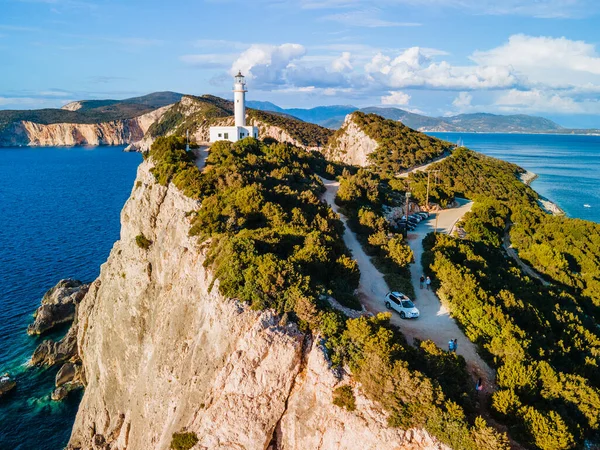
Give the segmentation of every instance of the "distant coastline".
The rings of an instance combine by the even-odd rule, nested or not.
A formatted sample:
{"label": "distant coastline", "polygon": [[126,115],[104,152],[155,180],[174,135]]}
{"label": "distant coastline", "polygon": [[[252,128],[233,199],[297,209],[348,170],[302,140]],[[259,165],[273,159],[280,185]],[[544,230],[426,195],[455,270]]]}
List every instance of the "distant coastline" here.
{"label": "distant coastline", "polygon": [[[557,216],[564,216],[565,212],[555,203],[540,194],[536,192],[539,197],[538,203],[543,210],[549,214]],[[525,184],[529,186],[538,178],[537,174],[530,171],[525,170],[525,172],[519,175],[520,180]]]}
{"label": "distant coastline", "polygon": [[525,131],[455,131],[446,131],[424,130],[418,130],[424,133],[436,133],[438,134],[443,133],[460,135],[463,134],[486,134],[509,135],[538,135],[561,136],[589,136],[596,137],[600,136],[600,131],[590,132],[584,132],[584,130],[580,133],[551,132],[545,131],[547,132]]}

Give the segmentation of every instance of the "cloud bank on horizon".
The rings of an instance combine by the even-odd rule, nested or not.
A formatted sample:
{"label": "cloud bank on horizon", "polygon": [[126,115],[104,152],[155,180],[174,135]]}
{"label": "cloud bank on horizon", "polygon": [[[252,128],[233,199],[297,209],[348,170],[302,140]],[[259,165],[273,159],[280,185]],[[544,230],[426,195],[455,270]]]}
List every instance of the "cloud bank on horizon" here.
{"label": "cloud bank on horizon", "polygon": [[[125,6],[99,0],[84,7],[73,1],[6,0],[15,13],[0,21],[0,58],[6,52],[18,70],[21,62],[3,43],[11,41],[25,47],[45,47],[41,34],[61,42],[65,60],[78,49],[95,48],[125,66],[117,73],[82,74],[78,82],[61,84],[57,74],[52,85],[24,86],[8,76],[9,91],[0,93],[0,108],[12,107],[29,108],[82,98],[102,97],[102,92],[120,98],[151,92],[159,79],[161,88],[189,93],[229,95],[231,75],[240,70],[248,77],[253,99],[268,100],[286,106],[313,106],[324,104],[386,105],[434,115],[481,111],[504,113],[530,113],[560,116],[594,116],[600,114],[600,57],[596,44],[600,37],[596,21],[600,6],[595,0],[581,0],[415,0],[255,0],[255,8],[246,11],[243,0],[203,1],[197,12],[203,14],[202,27],[185,27],[193,22],[194,13],[176,16],[179,29],[150,36],[96,33],[73,30],[69,32],[47,30],[44,23],[25,21],[27,9],[49,10],[48,16],[93,17]],[[148,11],[153,9],[166,22],[173,10],[187,3],[178,1],[169,9],[157,0],[149,0]],[[169,52],[171,73],[147,58]],[[155,78],[148,80],[129,65],[154,71]],[[239,6],[245,17],[219,20]],[[41,42],[28,43],[22,36],[34,37]],[[149,28],[160,18],[146,18]],[[201,78],[195,85],[181,78]],[[145,23],[143,16],[135,21]],[[132,54],[137,64],[131,64]]]}

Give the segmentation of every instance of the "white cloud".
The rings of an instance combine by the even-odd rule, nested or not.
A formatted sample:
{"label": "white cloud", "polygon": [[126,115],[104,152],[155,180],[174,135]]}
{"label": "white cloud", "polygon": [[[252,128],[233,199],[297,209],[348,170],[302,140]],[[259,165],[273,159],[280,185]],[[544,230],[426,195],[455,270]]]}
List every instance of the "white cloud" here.
{"label": "white cloud", "polygon": [[391,21],[380,18],[380,11],[376,9],[364,9],[362,10],[354,10],[323,16],[321,20],[334,21],[348,26],[374,28],[397,27],[417,27],[422,25],[420,23]]}
{"label": "white cloud", "polygon": [[351,63],[351,52],[343,52],[341,56],[333,61],[331,65],[332,71],[337,72],[350,72],[354,69]]}
{"label": "white cloud", "polygon": [[[293,43],[278,45],[253,44],[238,54],[214,51],[206,54],[181,56],[182,62],[208,67],[229,67],[229,74],[234,75],[240,69],[251,81],[252,89],[293,94],[309,94],[313,96],[337,96],[366,103],[375,100],[387,105],[406,105],[410,102],[422,103],[423,94],[418,91],[440,91],[438,111],[457,111],[492,110],[500,112],[519,112],[587,113],[598,110],[600,87],[600,58],[593,44],[561,38],[537,37],[514,34],[504,44],[492,49],[475,51],[465,64],[449,63],[443,50],[414,47],[403,49],[377,49],[371,46],[348,43],[346,49],[344,43],[326,43],[307,48]],[[208,47],[221,45],[221,41],[202,41]],[[473,104],[473,92],[477,92],[478,105]],[[223,49],[232,44],[225,41]]]}
{"label": "white cloud", "polygon": [[490,50],[474,52],[470,59],[480,65],[500,65],[513,67],[516,71],[529,79],[531,83],[563,88],[586,85],[600,85],[600,58],[594,45],[581,41],[575,41],[564,38],[536,37],[519,34],[511,36],[506,44]]}
{"label": "white cloud", "polygon": [[239,71],[250,78],[255,79],[261,84],[266,85],[276,85],[285,84],[285,71],[292,66],[292,62],[304,56],[306,52],[305,47],[299,44],[288,43],[277,46],[273,45],[255,44],[240,54],[238,58],[234,61],[229,72],[233,76]]}
{"label": "white cloud", "polygon": [[514,89],[504,93],[496,100],[495,104],[500,110],[508,112],[524,111],[531,112],[538,112],[559,111],[563,113],[581,113],[585,112],[586,106],[577,102],[572,98],[560,95],[556,93],[546,92],[536,89],[529,91],[519,91]]}
{"label": "white cloud", "polygon": [[454,66],[444,61],[437,63],[421,51],[417,46],[406,50],[394,59],[382,54],[378,54],[365,66],[365,70],[373,80],[391,88],[422,88],[452,90],[465,90],[509,88],[517,85],[519,80],[509,67],[497,66]]}
{"label": "white cloud", "polygon": [[461,111],[469,109],[471,106],[473,96],[467,92],[460,92],[458,96],[454,99],[452,104]]}
{"label": "white cloud", "polygon": [[390,91],[388,96],[381,96],[381,104],[384,105],[404,105],[402,106],[408,105],[410,100],[411,96],[401,91]]}

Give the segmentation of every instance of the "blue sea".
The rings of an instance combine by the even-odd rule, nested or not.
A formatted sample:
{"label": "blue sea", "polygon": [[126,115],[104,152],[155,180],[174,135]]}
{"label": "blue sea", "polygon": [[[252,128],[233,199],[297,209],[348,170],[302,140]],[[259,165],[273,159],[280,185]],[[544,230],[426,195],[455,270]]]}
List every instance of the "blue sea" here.
{"label": "blue sea", "polygon": [[[113,244],[120,236],[120,212],[131,190],[141,154],[123,152],[123,147],[80,147],[76,148],[0,148],[0,373],[10,372],[18,382],[17,389],[0,400],[0,449],[53,450],[63,449],[68,441],[81,394],[72,396],[63,402],[51,402],[50,397],[57,369],[28,369],[25,365],[41,339],[27,336],[26,329],[44,293],[62,278],[71,277],[87,281],[95,279]],[[49,336],[58,339],[65,333],[65,328]]]}
{"label": "blue sea", "polygon": [[531,185],[538,193],[557,204],[570,217],[600,222],[600,136],[546,135],[491,134],[477,133],[427,133],[433,136],[455,143],[461,140],[466,147],[490,156],[512,162],[538,175],[538,177]]}
{"label": "blue sea", "polygon": [[[98,275],[100,266],[106,259],[113,244],[119,237],[120,211],[131,191],[137,166],[141,160],[140,154],[122,152],[122,147],[74,148],[18,148],[0,149],[0,373],[9,372],[17,378],[17,390],[0,400],[0,449],[55,450],[63,448],[68,440],[80,398],[77,394],[59,404],[49,399],[57,369],[28,369],[25,365],[40,339],[27,336],[26,329],[44,293],[60,279],[70,277],[91,281]],[[540,175],[532,185],[538,192],[554,201],[571,216],[600,222],[600,137],[567,136],[434,133],[439,137],[456,143],[460,138],[468,148],[512,162]],[[65,332],[64,328],[50,336],[59,339]]]}

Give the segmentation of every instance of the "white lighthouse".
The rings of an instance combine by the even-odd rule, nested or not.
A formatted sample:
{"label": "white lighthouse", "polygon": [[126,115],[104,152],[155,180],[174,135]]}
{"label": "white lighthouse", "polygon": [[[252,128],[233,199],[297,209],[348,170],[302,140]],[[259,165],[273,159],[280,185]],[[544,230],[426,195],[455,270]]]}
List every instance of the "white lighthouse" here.
{"label": "white lighthouse", "polygon": [[222,140],[227,140],[233,142],[249,137],[258,138],[258,128],[253,126],[246,126],[246,119],[245,96],[247,91],[246,86],[245,78],[240,71],[234,78],[234,85],[233,89],[234,95],[234,104],[235,126],[231,127],[210,127],[210,143]]}

